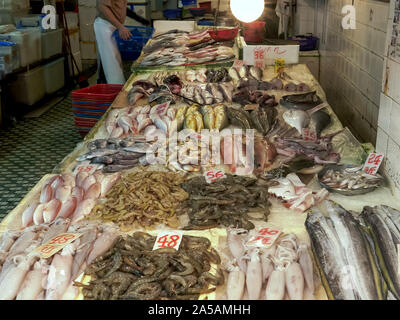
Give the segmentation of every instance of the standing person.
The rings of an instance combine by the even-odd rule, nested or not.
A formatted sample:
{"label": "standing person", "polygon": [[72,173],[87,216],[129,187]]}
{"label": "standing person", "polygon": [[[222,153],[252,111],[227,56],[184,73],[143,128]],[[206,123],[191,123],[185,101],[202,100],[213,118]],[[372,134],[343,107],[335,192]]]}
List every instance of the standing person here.
{"label": "standing person", "polygon": [[122,59],[116,42],[112,35],[118,29],[120,37],[124,40],[128,40],[131,36],[130,31],[124,26],[127,10],[127,0],[97,0],[97,5],[98,15],[94,23],[94,28],[98,52],[98,65],[99,77],[101,73],[101,65],[103,70],[108,84],[125,84],[125,79],[122,66]]}

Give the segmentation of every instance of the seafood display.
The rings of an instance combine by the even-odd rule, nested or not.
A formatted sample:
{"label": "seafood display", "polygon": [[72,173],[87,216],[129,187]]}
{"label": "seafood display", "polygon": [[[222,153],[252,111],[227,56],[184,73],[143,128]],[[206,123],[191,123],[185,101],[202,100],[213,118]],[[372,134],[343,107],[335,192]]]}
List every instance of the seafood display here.
{"label": "seafood display", "polygon": [[322,185],[328,187],[332,191],[340,192],[344,194],[351,194],[351,192],[366,192],[371,191],[375,189],[382,184],[383,178],[380,174],[372,175],[368,174],[363,171],[363,166],[327,166],[320,174],[320,178],[319,180]]}
{"label": "seafood display", "polygon": [[138,66],[174,66],[195,65],[227,61],[232,60],[235,56],[233,49],[233,41],[218,42],[212,39],[208,31],[188,33],[180,30],[173,30],[175,31],[157,35],[143,48],[143,55]]}
{"label": "seafood display", "polygon": [[[325,289],[329,299],[348,300],[380,300],[385,299],[384,281],[377,263],[378,258],[375,256],[381,256],[377,250],[371,237],[376,239],[374,235],[369,235],[352,215],[342,207],[331,202],[327,201],[326,206],[327,215],[315,207],[312,212],[308,216],[305,225],[311,239],[313,252],[318,262],[318,266]],[[369,210],[367,207],[363,217],[368,223],[372,220],[383,222],[383,218],[376,215],[369,215]],[[377,223],[374,226],[374,232],[377,232]],[[384,253],[397,256],[393,250],[391,253]],[[383,231],[380,224],[378,231]],[[393,242],[392,241],[392,246],[395,251]],[[370,221],[369,217],[374,217]]]}
{"label": "seafood display", "polygon": [[203,176],[194,177],[180,185],[190,195],[178,210],[184,212],[188,214],[190,221],[184,228],[188,230],[195,229],[205,229],[214,228],[220,226],[242,228],[250,230],[254,228],[254,224],[249,219],[259,219],[266,220],[269,214],[269,204],[267,188],[262,182],[250,177],[243,177],[226,174],[226,178],[218,180],[212,184],[208,184]]}
{"label": "seafood display", "polygon": [[314,192],[305,185],[299,178],[295,173],[290,173],[284,179],[283,177],[275,180],[276,184],[269,187],[268,192],[272,195],[283,201],[283,205],[288,208],[296,211],[303,212],[315,205],[316,205],[327,198],[329,194],[327,190],[323,189],[317,192]]}
{"label": "seafood display", "polygon": [[99,198],[104,197],[114,184],[119,178],[119,174],[105,176],[101,171],[97,171],[93,174],[89,174],[85,172],[80,172],[75,175],[70,174],[56,175],[48,179],[44,184],[41,190],[39,198],[31,203],[22,214],[22,226],[26,227],[33,224],[38,225],[45,223],[50,223],[54,221],[58,218],[69,218],[74,222],[84,219],[94,206]]}
{"label": "seafood display", "polygon": [[[0,241],[1,252],[0,295],[0,300],[74,300],[79,294],[78,288],[73,286],[73,281],[78,278],[89,263],[109,249],[118,235],[115,227],[111,226],[85,222],[70,224],[70,219],[58,218],[52,223],[31,226],[21,231],[9,231],[3,235]],[[59,252],[49,258],[44,259],[35,249],[61,233],[81,233],[79,238],[68,244]]]}
{"label": "seafood display", "polygon": [[322,137],[314,141],[310,140],[306,140],[302,138],[290,137],[284,137],[282,138],[278,137],[273,141],[276,147],[278,154],[286,157],[288,161],[299,155],[303,155],[311,159],[317,164],[334,164],[339,162],[340,158],[340,154],[336,153],[332,151],[332,144],[331,142],[333,137],[342,132],[342,130]]}
{"label": "seafood display", "polygon": [[242,300],[245,296],[250,300],[314,300],[314,293],[315,289],[313,264],[307,243],[299,243],[295,234],[287,234],[280,237],[272,246],[266,247],[254,247],[248,245],[252,235],[245,230],[237,229],[230,229],[228,235],[230,252],[233,258],[228,263],[226,268],[229,274],[227,281],[227,296],[228,300]]}
{"label": "seafood display", "polygon": [[209,238],[184,235],[178,250],[174,248],[163,248],[152,251],[156,237],[143,232],[136,232],[131,236],[119,237],[112,248],[98,257],[86,268],[85,273],[91,277],[89,284],[79,283],[74,284],[82,287],[84,298],[88,300],[167,300],[196,300],[203,294],[211,293],[225,282],[224,275],[220,267],[221,260],[217,251],[212,247]]}
{"label": "seafood display", "polygon": [[127,231],[131,230],[136,226],[154,226],[162,224],[175,228],[179,226],[176,210],[180,203],[184,201],[189,197],[188,193],[179,186],[185,180],[182,176],[178,174],[170,172],[152,172],[143,171],[136,173],[132,173],[125,177],[122,177],[111,189],[107,195],[106,200],[102,203],[97,204],[93,209],[89,217],[91,219],[100,219],[106,222],[114,222],[120,226],[122,231]]}
{"label": "seafood display", "polygon": [[306,111],[315,107],[323,103],[323,102],[320,97],[316,94],[316,91],[311,91],[313,92],[309,92],[300,94],[294,94],[285,96],[280,100],[280,104],[285,107],[289,109],[296,109]]}

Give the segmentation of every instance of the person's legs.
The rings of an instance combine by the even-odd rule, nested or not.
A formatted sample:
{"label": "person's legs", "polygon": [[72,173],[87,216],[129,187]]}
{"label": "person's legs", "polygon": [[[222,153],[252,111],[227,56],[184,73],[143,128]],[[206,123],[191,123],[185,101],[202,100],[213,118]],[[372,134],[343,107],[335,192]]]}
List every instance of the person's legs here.
{"label": "person's legs", "polygon": [[125,80],[122,67],[122,62],[120,53],[118,47],[114,38],[112,37],[113,33],[116,29],[112,24],[100,18],[95,19],[94,27],[95,33],[97,46],[101,61],[101,65],[103,68],[108,84],[124,84]]}

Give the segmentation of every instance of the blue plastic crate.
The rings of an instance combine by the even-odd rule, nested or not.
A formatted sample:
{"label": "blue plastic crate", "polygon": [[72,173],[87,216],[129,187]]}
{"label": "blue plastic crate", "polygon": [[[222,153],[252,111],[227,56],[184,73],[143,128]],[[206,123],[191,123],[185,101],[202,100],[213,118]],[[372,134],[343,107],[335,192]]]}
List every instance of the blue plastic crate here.
{"label": "blue plastic crate", "polygon": [[316,50],[318,45],[318,42],[319,38],[311,36],[301,35],[297,35],[297,36],[287,38],[290,40],[296,41],[299,43],[300,47],[300,51],[309,51]]}
{"label": "blue plastic crate", "polygon": [[193,5],[197,5],[197,0],[182,0],[182,5],[186,6]]}
{"label": "blue plastic crate", "polygon": [[200,20],[196,23],[200,26],[214,26],[214,22],[210,20]]}
{"label": "blue plastic crate", "polygon": [[114,31],[114,38],[115,38],[121,54],[122,60],[135,60],[139,57],[143,47],[153,35],[154,31],[153,27],[129,26],[125,26],[132,32],[132,37],[128,40],[124,40],[120,38],[118,30]]}
{"label": "blue plastic crate", "polygon": [[168,19],[174,19],[181,18],[182,14],[182,10],[180,9],[167,9],[163,11],[164,17]]}

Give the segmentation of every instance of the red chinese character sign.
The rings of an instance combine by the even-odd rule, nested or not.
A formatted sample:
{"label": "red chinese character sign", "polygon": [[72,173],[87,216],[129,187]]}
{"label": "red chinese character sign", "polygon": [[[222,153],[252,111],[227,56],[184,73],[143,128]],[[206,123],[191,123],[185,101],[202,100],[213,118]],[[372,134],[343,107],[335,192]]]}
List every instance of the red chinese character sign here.
{"label": "red chinese character sign", "polygon": [[226,178],[225,173],[223,170],[212,170],[204,173],[204,177],[205,177],[207,183],[212,183],[219,179],[221,179]]}
{"label": "red chinese character sign", "polygon": [[260,229],[255,236],[253,236],[248,240],[247,245],[247,246],[252,247],[258,247],[267,248],[271,247],[276,240],[280,235],[281,231],[274,227],[266,227]]}
{"label": "red chinese character sign", "polygon": [[368,157],[364,165],[363,169],[365,173],[372,175],[376,175],[384,158],[384,155],[382,154],[375,153],[371,153]]}
{"label": "red chinese character sign", "polygon": [[44,244],[34,250],[33,252],[38,252],[41,256],[44,260],[52,256],[64,248],[65,246],[74,241],[81,236],[81,234],[75,233],[64,233],[56,236],[51,239]]}

